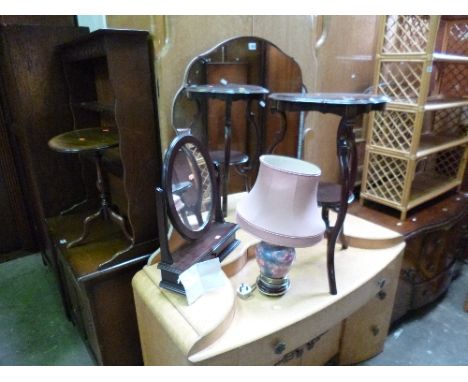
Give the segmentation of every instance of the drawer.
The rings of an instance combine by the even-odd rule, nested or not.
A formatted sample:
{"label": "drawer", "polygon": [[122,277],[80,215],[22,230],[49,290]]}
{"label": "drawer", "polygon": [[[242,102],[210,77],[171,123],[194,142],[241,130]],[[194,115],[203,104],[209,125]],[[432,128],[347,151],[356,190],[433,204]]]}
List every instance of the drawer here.
{"label": "drawer", "polygon": [[310,340],[303,345],[284,355],[282,359],[274,365],[283,366],[318,366],[326,364],[331,359],[339,352],[339,346],[342,328],[342,324],[340,323],[324,333]]}
{"label": "drawer", "polygon": [[[350,352],[354,353],[352,349],[357,338],[363,343],[367,342],[370,334],[373,338],[369,351],[359,359],[364,360],[368,353],[374,354],[381,349],[388,330],[398,279],[398,274],[401,263],[401,257],[367,282],[361,291],[355,291],[356,295],[346,297],[350,299],[359,295],[354,310],[345,315],[337,322],[329,322],[328,331],[325,325],[327,315],[331,312],[322,311],[318,316],[309,317],[295,324],[221,356],[217,359],[218,364],[259,365],[293,365],[302,364],[306,365],[323,364],[335,355],[337,349],[345,343],[349,343]],[[376,322],[379,326],[379,335],[373,335],[369,330]],[[318,349],[323,346],[323,353],[320,357],[318,351],[309,353],[305,350],[312,351],[315,345]],[[348,328],[345,330],[338,329],[346,318]],[[359,311],[365,313],[364,319],[361,319]],[[321,333],[318,325],[324,325]],[[324,317],[319,317],[322,313]]]}
{"label": "drawer", "polygon": [[[236,359],[236,364],[244,366],[255,365],[277,365],[284,366],[288,365],[292,366],[297,365],[322,365],[338,353],[341,331],[341,322],[337,324],[325,332],[318,335],[312,334],[317,330],[314,326],[314,320],[307,319],[292,326],[283,329],[269,336],[237,349],[225,359]],[[230,362],[224,361],[223,364],[229,364]]]}
{"label": "drawer", "polygon": [[446,251],[448,236],[447,230],[437,230],[429,233],[424,236],[420,253],[418,268],[421,273],[426,280],[436,276],[444,267],[444,263],[446,256]]}
{"label": "drawer", "polygon": [[398,287],[398,268],[386,269],[377,280],[378,289],[372,298],[344,321],[342,335],[339,358],[339,365],[349,365],[358,363],[368,359],[376,355],[382,351],[388,334],[392,312],[394,306],[396,291]]}
{"label": "drawer", "polygon": [[426,282],[421,283],[414,285],[412,298],[411,309],[416,309],[429,303],[433,301],[443,293],[447,290],[451,282],[453,273],[454,266],[452,266],[430,280]]}

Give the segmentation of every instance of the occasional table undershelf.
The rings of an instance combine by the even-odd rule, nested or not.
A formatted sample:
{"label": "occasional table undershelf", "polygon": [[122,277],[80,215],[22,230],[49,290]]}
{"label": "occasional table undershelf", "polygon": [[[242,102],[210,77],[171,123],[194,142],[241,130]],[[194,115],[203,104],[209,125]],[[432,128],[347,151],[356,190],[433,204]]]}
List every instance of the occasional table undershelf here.
{"label": "occasional table undershelf", "polygon": [[[159,288],[160,274],[155,265],[147,266],[134,277],[133,284],[144,362],[148,365],[221,365],[324,364],[335,356],[339,364],[350,364],[362,361],[382,351],[390,320],[404,245],[402,236],[395,232],[353,216],[347,216],[344,228],[350,247],[345,250],[337,250],[335,260],[338,294],[331,295],[328,288],[326,259],[327,245],[325,240],[313,247],[297,249],[297,258],[290,271],[291,286],[287,293],[278,299],[262,295],[256,289],[246,301],[237,297],[236,290],[241,283],[254,284],[259,270],[250,247],[258,241],[241,229],[236,236],[242,243],[221,265],[228,277],[224,286],[201,297],[191,305],[187,305],[185,297]],[[233,218],[236,203],[244,194],[230,195],[228,220]],[[354,246],[373,248],[382,249],[363,249]]]}

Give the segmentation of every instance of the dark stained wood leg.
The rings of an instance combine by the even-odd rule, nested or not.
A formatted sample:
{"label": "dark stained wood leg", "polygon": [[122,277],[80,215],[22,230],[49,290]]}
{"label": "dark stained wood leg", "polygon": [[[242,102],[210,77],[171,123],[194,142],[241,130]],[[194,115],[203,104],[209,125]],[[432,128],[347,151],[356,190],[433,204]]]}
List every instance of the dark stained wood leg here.
{"label": "dark stained wood leg", "polygon": [[327,208],[328,207],[322,206],[322,210],[321,212],[322,218],[325,224],[326,228],[326,232],[328,233],[330,229],[329,214],[329,209]]}
{"label": "dark stained wood leg", "polygon": [[72,241],[67,244],[67,248],[70,248],[78,245],[85,241],[89,234],[89,225],[95,220],[100,217],[103,212],[103,208],[101,207],[98,211],[91,215],[90,215],[84,219],[84,226],[82,235],[79,238]]}
{"label": "dark stained wood leg", "polygon": [[72,212],[76,209],[84,205],[88,202],[88,198],[85,199],[69,207],[64,210],[63,209],[60,213],[61,216],[68,214]]}
{"label": "dark stained wood leg", "polygon": [[127,227],[127,223],[125,218],[110,208],[109,209],[109,214],[111,221],[115,222],[121,229],[126,237],[129,241],[133,241],[133,239],[132,235],[128,232]]}
{"label": "dark stained wood leg", "polygon": [[[330,293],[334,295],[337,294],[336,282],[335,278],[334,259],[335,247],[338,236],[344,237],[343,230],[343,225],[347,212],[350,189],[351,189],[351,179],[356,172],[357,161],[355,157],[353,148],[354,144],[354,137],[352,130],[354,119],[347,116],[343,116],[338,127],[337,140],[337,152],[341,175],[341,191],[340,204],[336,222],[330,233],[327,245],[327,265]],[[347,243],[342,241],[343,248],[347,247]]]}
{"label": "dark stained wood leg", "polygon": [[[221,199],[219,196],[214,202],[216,203],[215,210],[215,220],[218,222],[224,222],[224,217],[222,212],[221,203]],[[217,190],[221,190],[222,175],[223,167],[224,166],[218,163],[214,163],[214,165],[216,172],[216,178]]]}
{"label": "dark stained wood leg", "polygon": [[344,231],[343,226],[340,232],[340,240],[342,247],[343,251],[344,250],[348,248],[348,243],[346,238],[344,234]]}
{"label": "dark stained wood leg", "polygon": [[85,241],[89,234],[89,227],[92,222],[101,216],[105,220],[109,220],[115,223],[120,227],[127,239],[133,243],[133,236],[128,232],[125,218],[112,209],[107,185],[102,173],[102,155],[100,151],[96,151],[95,158],[97,177],[96,185],[100,195],[101,205],[98,211],[91,215],[85,218],[83,233],[79,238],[70,242],[67,246],[67,249],[78,245]]}
{"label": "dark stained wood leg", "polygon": [[287,117],[285,112],[280,110],[273,110],[281,114],[281,123],[280,127],[276,133],[276,137],[274,141],[267,150],[267,153],[271,154],[272,153],[273,153],[280,142],[283,141],[287,131]]}
{"label": "dark stained wood leg", "polygon": [[231,137],[232,133],[231,128],[232,128],[231,123],[231,111],[232,101],[227,98],[225,106],[225,128],[224,132],[225,146],[224,168],[221,174],[222,176],[221,180],[222,186],[222,207],[223,217],[227,216],[227,196],[228,192],[229,172],[230,159],[231,143]]}

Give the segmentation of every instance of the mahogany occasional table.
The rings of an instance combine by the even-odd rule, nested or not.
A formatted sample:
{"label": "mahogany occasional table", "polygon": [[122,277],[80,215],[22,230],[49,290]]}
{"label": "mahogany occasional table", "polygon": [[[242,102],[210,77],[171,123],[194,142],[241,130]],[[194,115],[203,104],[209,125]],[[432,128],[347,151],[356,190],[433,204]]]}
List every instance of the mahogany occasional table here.
{"label": "mahogany occasional table", "polygon": [[[187,96],[197,99],[207,98],[223,100],[225,104],[224,135],[224,158],[219,158],[220,166],[220,177],[222,201],[222,207],[223,215],[227,216],[227,189],[229,178],[229,167],[231,164],[231,147],[232,125],[231,110],[232,102],[240,100],[246,100],[250,101],[256,99],[262,100],[270,91],[260,86],[255,85],[226,83],[228,84],[202,85],[190,85],[186,87]],[[260,133],[255,125],[257,140],[259,139]],[[259,142],[257,141],[257,156],[259,156]],[[248,112],[248,118],[250,121],[249,114]]]}
{"label": "mahogany occasional table", "polygon": [[283,136],[287,128],[286,119],[286,112],[315,111],[323,113],[331,113],[342,117],[337,130],[336,144],[337,154],[340,168],[341,182],[335,186],[340,188],[337,193],[341,197],[336,202],[338,213],[336,223],[328,232],[327,265],[330,294],[337,294],[334,265],[334,254],[336,241],[342,229],[347,212],[348,200],[355,179],[357,168],[357,156],[353,126],[357,116],[374,111],[382,111],[389,100],[388,97],[368,94],[348,93],[271,93],[268,98],[272,101],[272,111],[282,114]]}
{"label": "mahogany occasional table", "polygon": [[101,216],[105,220],[111,220],[119,226],[128,240],[133,241],[131,234],[127,231],[125,219],[115,211],[111,204],[108,188],[103,176],[102,169],[102,154],[104,150],[114,147],[119,146],[119,137],[117,131],[110,128],[101,127],[72,130],[54,137],[48,143],[50,148],[58,152],[76,154],[93,152],[97,175],[97,180],[96,184],[100,195],[100,209],[84,219],[84,227],[82,235],[78,238],[68,243],[68,248],[81,244],[89,235],[89,228],[90,223]]}

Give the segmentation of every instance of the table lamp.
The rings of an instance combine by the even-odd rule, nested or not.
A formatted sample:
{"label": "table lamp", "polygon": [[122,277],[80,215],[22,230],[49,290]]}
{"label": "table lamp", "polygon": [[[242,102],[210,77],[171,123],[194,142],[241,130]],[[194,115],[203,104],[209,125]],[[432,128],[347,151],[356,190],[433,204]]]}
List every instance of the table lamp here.
{"label": "table lamp", "polygon": [[256,259],[260,269],[260,274],[257,280],[257,285],[261,293],[271,296],[280,296],[286,293],[290,285],[290,281],[287,275],[295,256],[295,248],[312,246],[320,242],[323,238],[325,225],[321,217],[317,202],[317,191],[321,170],[314,164],[294,158],[276,155],[262,155],[260,159],[260,164],[258,176],[253,188],[238,205],[236,216],[237,222],[241,228],[262,240],[256,247]]}

